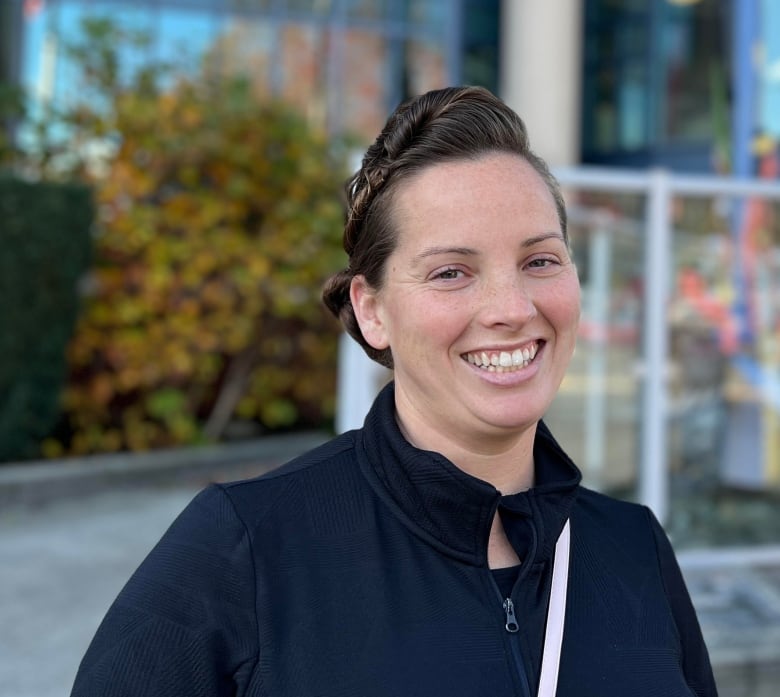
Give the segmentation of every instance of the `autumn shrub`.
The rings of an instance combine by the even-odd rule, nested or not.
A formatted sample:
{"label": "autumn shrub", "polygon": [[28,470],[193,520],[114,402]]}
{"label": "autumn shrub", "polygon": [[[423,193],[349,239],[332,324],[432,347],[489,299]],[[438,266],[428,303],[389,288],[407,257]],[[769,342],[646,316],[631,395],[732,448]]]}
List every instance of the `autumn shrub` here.
{"label": "autumn shrub", "polygon": [[337,326],[321,307],[319,295],[323,280],[344,262],[340,244],[342,167],[330,141],[284,105],[255,97],[246,82],[236,79],[215,83],[183,81],[163,91],[127,92],[117,95],[112,118],[117,147],[94,182],[99,213],[94,265],[86,286],[87,298],[68,354],[70,377],[64,396],[66,439],[45,444],[49,454],[148,449],[220,438],[230,420],[241,419],[267,430],[325,425],[332,416],[335,390]]}

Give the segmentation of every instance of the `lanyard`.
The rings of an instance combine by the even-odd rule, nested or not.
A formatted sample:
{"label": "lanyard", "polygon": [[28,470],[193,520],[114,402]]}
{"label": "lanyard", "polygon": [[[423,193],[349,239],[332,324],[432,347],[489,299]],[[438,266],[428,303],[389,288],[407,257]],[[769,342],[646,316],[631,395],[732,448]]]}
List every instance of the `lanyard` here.
{"label": "lanyard", "polygon": [[570,524],[567,520],[556,544],[553,566],[553,573],[550,600],[548,609],[538,697],[555,697],[556,692],[564,625],[569,565],[570,543]]}

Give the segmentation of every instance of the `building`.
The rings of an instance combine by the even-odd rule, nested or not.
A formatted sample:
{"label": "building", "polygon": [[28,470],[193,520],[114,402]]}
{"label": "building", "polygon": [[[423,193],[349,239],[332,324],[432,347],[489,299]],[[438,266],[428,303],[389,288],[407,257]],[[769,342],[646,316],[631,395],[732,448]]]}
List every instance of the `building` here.
{"label": "building", "polygon": [[82,17],[107,15],[127,30],[144,32],[151,39],[139,55],[178,62],[182,70],[198,70],[205,56],[223,70],[248,70],[263,88],[300,104],[335,132],[349,131],[371,137],[391,108],[406,96],[446,84],[481,84],[499,93],[525,117],[537,148],[554,164],[589,163],[640,166],[656,164],[689,171],[708,171],[717,166],[712,150],[724,146],[732,91],[735,8],[751,5],[727,0],[628,0],[566,0],[554,3],[537,0],[243,0],[2,0],[0,68],[5,76],[16,76],[43,97],[68,99],[68,62],[65,47],[74,40]]}
{"label": "building", "polygon": [[363,0],[170,0],[2,0],[4,36],[23,39],[2,41],[6,74],[14,75],[41,97],[67,101],[69,94],[67,45],[77,39],[81,18],[105,16],[127,31],[143,33],[149,40],[126,59],[137,64],[147,59],[173,62],[178,70],[195,72],[204,69],[247,72],[259,88],[298,104],[334,132],[349,132],[369,138],[382,123],[389,109],[408,95],[446,84],[467,81],[497,89],[499,1],[379,2]]}
{"label": "building", "polygon": [[[751,175],[757,171],[752,145],[758,132],[770,130],[772,109],[760,110],[758,98],[774,89],[754,61],[756,42],[780,22],[771,12],[780,4],[768,0],[327,0],[0,0],[0,76],[17,78],[41,100],[69,100],[75,90],[66,47],[75,38],[83,17],[108,16],[123,28],[149,37],[126,58],[133,65],[148,59],[172,61],[180,71],[248,72],[256,88],[296,103],[331,133],[350,133],[368,142],[391,109],[406,96],[448,84],[479,83],[499,93],[525,118],[536,150],[555,166],[592,165],[639,169],[660,166],[676,172]],[[761,468],[742,484],[758,495],[769,494],[780,480],[780,426],[770,398],[756,398],[743,410],[742,393],[773,394],[780,358],[771,352],[780,326],[780,237],[770,206],[763,211],[766,228],[759,231],[743,220],[743,208],[713,196],[705,201],[676,200],[674,245],[668,261],[673,292],[669,323],[671,361],[678,373],[668,457],[683,496],[694,485],[705,491],[714,479],[734,473],[717,462],[724,451],[749,452]],[[569,383],[571,411],[556,418],[580,421],[597,411],[594,376],[610,379],[609,443],[583,444],[578,461],[603,461],[613,480],[597,483],[628,491],[641,447],[641,329],[646,297],[643,230],[644,203],[640,195],[610,198],[577,190],[573,198],[573,236],[584,287],[584,349],[579,355],[581,376]],[[749,361],[744,371],[736,362],[729,321],[740,302],[739,314],[760,319],[760,328],[746,345]],[[776,523],[764,526],[755,539],[766,540],[780,534]],[[746,386],[740,375],[758,375]],[[598,342],[610,338],[609,350]],[[710,522],[702,513],[701,528]]]}

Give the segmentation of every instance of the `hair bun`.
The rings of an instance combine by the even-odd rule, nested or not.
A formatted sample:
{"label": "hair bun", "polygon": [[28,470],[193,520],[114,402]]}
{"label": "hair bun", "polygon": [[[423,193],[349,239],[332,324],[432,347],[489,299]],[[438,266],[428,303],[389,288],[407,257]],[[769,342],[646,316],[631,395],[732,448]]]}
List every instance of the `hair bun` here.
{"label": "hair bun", "polygon": [[328,279],[323,288],[322,295],[322,299],[327,307],[335,317],[341,319],[342,312],[347,305],[351,306],[350,293],[351,280],[353,276],[348,268],[338,272]]}

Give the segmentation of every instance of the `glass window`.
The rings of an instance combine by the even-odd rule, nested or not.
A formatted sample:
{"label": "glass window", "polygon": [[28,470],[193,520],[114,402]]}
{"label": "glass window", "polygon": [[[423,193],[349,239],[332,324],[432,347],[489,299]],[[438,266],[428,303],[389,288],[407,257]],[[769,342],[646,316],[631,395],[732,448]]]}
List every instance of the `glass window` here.
{"label": "glass window", "polygon": [[674,196],[670,204],[669,300],[666,310],[669,343],[665,372],[648,375],[643,357],[643,320],[648,294],[656,290],[644,273],[647,195],[599,192],[567,186],[571,241],[582,285],[582,313],[577,350],[560,390],[545,419],[582,470],[586,485],[629,499],[637,499],[641,437],[647,414],[643,414],[643,380],[664,381],[666,438],[665,463],[669,497],[665,526],[679,548],[775,544],[780,537],[780,298],[780,203],[754,198],[747,200],[722,195]]}
{"label": "glass window", "polygon": [[[724,102],[729,71],[728,40],[728,6],[726,0],[715,0],[682,6],[665,0],[649,0],[645,2],[617,2],[610,0],[585,0],[585,41],[583,73],[582,161],[587,162],[606,162],[640,165],[658,163],[689,168],[709,168],[711,159],[705,152],[716,137],[716,116],[729,108]],[[685,148],[697,148],[703,153],[691,158],[688,166],[674,151],[685,153]]]}
{"label": "glass window", "polygon": [[327,124],[327,85],[328,45],[323,30],[315,25],[288,24],[279,32],[280,44],[276,58],[280,72],[277,93],[287,101],[307,113],[310,120],[325,128]]}
{"label": "glass window", "polygon": [[253,14],[266,12],[274,7],[280,0],[222,0],[225,4],[226,11],[233,13],[246,13]]}
{"label": "glass window", "polygon": [[455,10],[452,0],[406,0],[403,7],[405,16],[413,31],[418,30],[437,33],[442,31],[451,19],[452,14]]}
{"label": "glass window", "polygon": [[743,200],[720,197],[703,199],[683,198],[677,200],[673,242],[674,284],[669,312],[671,343],[669,392],[670,426],[668,460],[671,473],[671,509],[668,530],[687,546],[774,544],[780,536],[780,517],[776,516],[780,490],[780,266],[780,205],[759,199]]}
{"label": "glass window", "polygon": [[153,17],[156,27],[156,55],[159,60],[176,65],[179,72],[197,71],[202,65],[202,58],[213,46],[221,30],[223,17],[213,12],[183,9],[176,7],[161,7],[156,11],[146,12]]}
{"label": "glass window", "polygon": [[276,70],[279,63],[277,59],[278,47],[278,25],[260,16],[226,18],[221,32],[206,50],[202,60],[205,68],[209,73],[219,75],[244,75],[250,79],[254,88],[260,93],[270,93],[274,91],[275,83],[278,79]]}
{"label": "glass window", "polygon": [[582,309],[577,348],[564,381],[545,419],[564,447],[581,469],[586,485],[621,497],[636,498],[639,474],[637,454],[641,431],[641,329],[643,298],[643,218],[645,196],[568,191],[569,233],[582,288]]}
{"label": "glass window", "polygon": [[649,14],[646,8],[635,9],[628,5],[618,9],[603,0],[586,2],[586,39],[583,72],[583,147],[586,153],[631,150],[646,146],[649,129],[648,117],[651,94],[648,56],[650,51]]}
{"label": "glass window", "polygon": [[499,50],[500,4],[499,0],[485,0],[478,2],[474,0],[467,0],[464,5],[463,34],[462,81],[465,84],[482,85],[497,94],[499,87],[499,65],[500,61]]}
{"label": "glass window", "polygon": [[725,84],[728,68],[726,26],[722,2],[699,2],[694,5],[678,6],[667,3],[661,31],[662,54],[664,58],[663,69],[663,118],[660,128],[662,137],[670,142],[701,139],[709,139],[713,133],[714,110],[718,108],[714,101],[718,96],[718,84]]}
{"label": "glass window", "polygon": [[[67,62],[62,47],[79,34],[82,18],[105,15],[116,20],[122,29],[151,38],[123,51],[120,68],[129,76],[147,60],[171,64],[174,74],[191,74],[204,70],[213,75],[247,73],[258,90],[279,95],[303,107],[312,118],[327,123],[331,131],[349,130],[359,135],[375,135],[390,109],[407,95],[451,83],[455,77],[496,89],[497,81],[497,36],[499,0],[468,1],[468,18],[458,16],[459,0],[405,0],[397,3],[384,0],[137,0],[51,0],[43,5],[44,24],[37,20],[26,23],[24,73],[27,82],[43,89],[49,84],[59,99],[82,95],[75,85],[77,71]],[[462,50],[463,73],[458,74],[457,50]]]}
{"label": "glass window", "polygon": [[345,3],[347,16],[351,18],[366,19],[382,19],[388,16],[389,9],[387,0],[344,0]]}
{"label": "glass window", "polygon": [[354,29],[349,29],[341,35],[343,64],[346,68],[339,77],[342,82],[340,94],[334,95],[338,101],[331,110],[330,114],[335,130],[356,134],[370,141],[374,138],[386,120],[388,105],[392,101],[391,84],[389,73],[390,42],[382,36],[372,32]]}
{"label": "glass window", "polygon": [[317,16],[326,16],[333,12],[335,3],[334,0],[284,0],[283,4],[285,8],[293,12],[307,14]]}
{"label": "glass window", "polygon": [[448,84],[448,74],[445,56],[443,52],[443,46],[439,43],[431,41],[425,41],[412,39],[406,42],[405,59],[405,83],[408,91],[403,97],[408,97],[422,93],[432,89],[442,88]]}
{"label": "glass window", "polygon": [[[46,35],[50,30],[50,23],[48,7],[44,6],[33,15],[24,16],[23,21],[24,37],[22,41],[21,72],[21,79],[26,88],[39,95],[43,87],[42,82],[45,78],[45,51]],[[13,31],[14,27],[8,26],[8,32]],[[9,43],[8,48],[13,44]]]}

